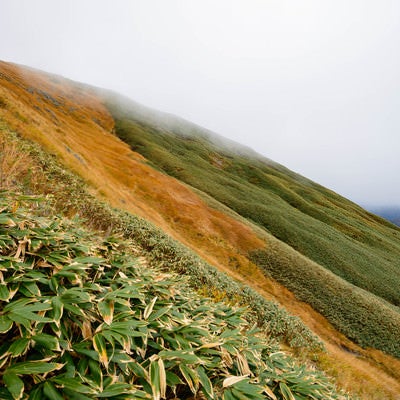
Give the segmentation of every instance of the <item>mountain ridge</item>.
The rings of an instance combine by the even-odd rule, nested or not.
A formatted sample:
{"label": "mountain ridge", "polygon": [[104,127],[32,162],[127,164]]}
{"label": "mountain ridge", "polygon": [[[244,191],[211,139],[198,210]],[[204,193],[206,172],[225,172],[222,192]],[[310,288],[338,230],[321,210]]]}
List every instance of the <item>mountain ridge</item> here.
{"label": "mountain ridge", "polygon": [[[6,118],[9,123],[24,136],[39,142],[56,154],[70,167],[89,180],[93,193],[103,198],[108,198],[115,205],[122,208],[128,205],[135,212],[144,213],[160,226],[177,237],[193,249],[200,251],[203,239],[205,248],[208,246],[208,254],[203,251],[203,255],[215,264],[228,270],[237,275],[247,272],[244,276],[249,280],[257,276],[261,277],[255,265],[247,258],[247,254],[253,245],[253,250],[262,249],[265,238],[269,233],[262,231],[261,240],[258,230],[262,228],[254,220],[249,224],[256,227],[248,231],[244,223],[240,228],[229,228],[237,225],[231,219],[228,225],[221,225],[218,234],[230,232],[230,236],[216,236],[199,239],[195,237],[199,233],[206,236],[210,233],[207,229],[202,232],[196,225],[196,220],[204,222],[208,220],[197,214],[197,219],[189,215],[196,214],[201,203],[184,190],[181,184],[169,197],[181,201],[173,207],[180,207],[189,201],[197,208],[189,208],[186,217],[176,214],[165,214],[172,211],[166,208],[165,204],[173,204],[159,192],[143,192],[141,197],[147,201],[152,201],[150,197],[154,196],[155,200],[150,208],[143,200],[139,200],[141,195],[138,186],[147,187],[145,181],[139,180],[139,175],[135,175],[137,189],[134,197],[124,191],[134,192],[134,186],[127,185],[125,190],[120,189],[123,184],[123,179],[128,180],[128,176],[121,173],[119,166],[127,166],[126,160],[133,158],[136,162],[130,167],[140,170],[153,185],[158,185],[166,189],[171,190],[178,187],[174,180],[159,177],[159,181],[153,181],[162,168],[156,166],[156,158],[148,158],[137,153],[131,153],[127,146],[113,141],[111,135],[115,132],[114,118],[107,107],[93,97],[93,92],[87,88],[81,93],[82,97],[65,91],[64,97],[74,100],[77,105],[82,104],[75,110],[69,111],[63,106],[55,104],[60,100],[51,89],[49,83],[46,85],[33,74],[28,81],[21,79],[17,86],[8,85],[8,91],[4,90],[5,86],[2,82],[0,96],[6,104],[3,110],[2,119]],[[362,210],[350,202],[346,202],[347,213],[360,213],[371,226],[382,224],[380,235],[384,235],[384,229],[391,227],[372,214],[368,215]],[[221,163],[224,159],[217,158],[209,160],[215,164],[216,170],[221,171]],[[295,196],[297,187],[293,187],[287,194],[291,201],[299,199]],[[269,184],[278,183],[282,171],[278,171],[274,179],[270,177]],[[103,175],[107,172],[100,164],[101,159],[114,177],[114,181],[107,175]],[[221,210],[216,210],[219,204],[215,203],[213,212],[215,217],[222,218]],[[241,252],[229,253],[226,246],[238,246]],[[114,165],[108,164],[107,157],[118,157],[119,162]],[[18,77],[15,71],[9,71],[13,68],[1,64],[0,69],[7,70],[14,76]],[[43,92],[30,93],[27,89],[32,88],[36,78],[36,87]],[[226,256],[222,257],[211,254],[217,252],[217,247],[219,252],[225,251]],[[102,157],[96,161],[89,158],[95,156],[95,151]],[[19,98],[31,100],[22,102],[15,98],[15,93],[19,93]],[[283,246],[274,241],[271,236],[269,244],[276,243],[277,249]],[[221,223],[226,224],[227,220],[225,216],[220,222],[214,221],[217,225]],[[332,195],[332,206],[340,199]],[[353,227],[348,234],[360,234]],[[109,150],[103,148],[105,144],[112,144]],[[153,172],[145,165],[158,168]],[[90,146],[82,150],[88,139]],[[73,128],[67,128],[64,123],[68,122]],[[297,263],[300,257],[296,255],[293,259]],[[238,166],[234,166],[233,171],[238,173]],[[198,229],[196,235],[188,232]],[[73,115],[67,118],[68,111]],[[41,110],[36,110],[34,106],[38,106]],[[244,242],[241,240],[250,234]],[[44,137],[42,132],[49,132]],[[278,184],[274,190],[280,189]],[[190,184],[185,190],[190,190]],[[30,124],[31,119],[36,122]],[[100,176],[96,177],[103,169]],[[183,229],[185,222],[187,227]],[[339,228],[344,229],[344,225]]]}

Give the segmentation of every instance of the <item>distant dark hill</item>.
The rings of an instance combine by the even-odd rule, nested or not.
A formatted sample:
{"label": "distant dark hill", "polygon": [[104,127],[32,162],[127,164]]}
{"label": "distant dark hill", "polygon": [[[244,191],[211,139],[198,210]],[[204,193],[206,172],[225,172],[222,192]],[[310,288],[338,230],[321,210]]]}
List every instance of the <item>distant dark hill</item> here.
{"label": "distant dark hill", "polygon": [[375,213],[376,214],[389,221],[398,226],[400,226],[400,207],[378,207],[376,208],[371,208],[371,212]]}

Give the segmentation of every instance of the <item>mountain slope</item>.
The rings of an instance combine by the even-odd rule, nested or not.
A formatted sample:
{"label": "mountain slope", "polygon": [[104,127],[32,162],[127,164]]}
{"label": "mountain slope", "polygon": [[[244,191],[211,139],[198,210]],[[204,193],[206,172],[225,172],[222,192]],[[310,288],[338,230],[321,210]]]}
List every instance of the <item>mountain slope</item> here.
{"label": "mountain slope", "polygon": [[[268,274],[292,290],[300,298],[325,315],[335,326],[349,337],[363,345],[379,348],[393,354],[400,355],[400,348],[395,338],[400,321],[399,315],[400,294],[398,290],[400,279],[400,230],[327,189],[291,172],[279,165],[251,154],[245,149],[241,151],[239,146],[232,150],[217,143],[209,132],[178,120],[174,123],[171,116],[165,124],[162,118],[158,123],[153,116],[146,121],[148,112],[140,116],[135,103],[122,102],[114,97],[106,103],[116,120],[116,134],[149,160],[152,165],[200,190],[264,229],[265,247],[250,252],[246,255]],[[292,248],[309,259],[301,258]],[[269,234],[280,240],[278,245]],[[190,127],[183,132],[185,124]],[[288,244],[290,248],[283,246],[282,242]]]}
{"label": "mountain slope", "polygon": [[109,107],[117,122],[115,133],[159,168],[171,175],[206,193],[263,228],[298,251],[346,280],[383,298],[396,305],[400,305],[400,294],[396,284],[400,279],[400,230],[367,212],[356,205],[316,184],[285,169],[274,163],[250,156],[241,156],[246,153],[238,147],[236,152],[216,145],[212,137],[196,132],[196,127],[186,130],[195,134],[182,133],[181,122],[167,124],[168,130],[159,123],[148,120],[147,125],[143,126],[144,119],[136,117],[135,109],[121,111],[121,105],[115,103]]}
{"label": "mountain slope", "polygon": [[[269,212],[276,215],[283,227],[307,238],[308,222],[315,225],[315,232],[320,236],[320,219],[308,215],[315,212],[321,217],[321,207],[325,212],[326,198],[330,196],[331,216],[340,222],[338,232],[358,233],[357,228],[365,230],[365,236],[369,235],[368,226],[373,234],[376,246],[381,238],[385,245],[397,242],[397,231],[374,216],[365,212],[353,204],[272,162],[259,159],[252,151],[238,149],[230,143],[227,150],[221,138],[211,150],[209,140],[213,135],[183,121],[176,122],[170,115],[167,126],[164,121],[154,122],[158,114],[151,113],[151,121],[146,121],[147,116],[137,117],[142,111],[134,110],[136,117],[120,117],[99,91],[60,78],[2,63],[0,67],[0,116],[8,127],[25,137],[37,141],[85,179],[92,193],[108,201],[115,206],[129,210],[148,219],[191,248],[212,264],[258,289],[267,297],[277,297],[323,333],[327,325],[314,311],[296,299],[292,294],[263,273],[252,260],[258,262],[264,268],[265,251],[279,271],[293,267],[295,271],[302,268],[324,282],[334,282],[336,295],[343,291],[341,299],[345,299],[348,293],[355,293],[357,309],[353,316],[355,325],[363,316],[360,312],[367,307],[374,318],[368,318],[364,324],[376,329],[380,323],[383,334],[377,329],[374,337],[380,337],[389,345],[394,342],[398,331],[397,307],[329,272],[324,267],[287,244],[263,226],[262,221],[247,215],[238,207],[244,204],[235,198],[252,178],[247,171],[254,166],[256,178],[264,184],[264,175],[270,175],[283,184],[273,191],[272,177],[264,189],[256,182],[249,186],[254,199],[269,191],[266,202]],[[166,157],[165,148],[159,147],[157,152],[147,159],[137,152],[133,152],[112,134],[116,118],[115,133],[120,133],[120,124],[125,123],[144,139],[151,129],[147,145],[159,146],[157,135],[169,136],[168,151],[182,145],[180,152],[168,166],[194,178],[202,172],[210,181],[211,188],[221,186],[212,181],[214,172],[219,173],[223,184],[233,190],[224,202],[200,186],[200,190],[193,190],[194,183],[189,181],[189,186],[160,172],[159,156]],[[303,190],[308,197],[308,214],[298,210],[293,214],[289,203],[281,197],[280,190],[300,202]],[[305,224],[303,229],[285,224],[282,210]],[[189,171],[184,154],[204,167],[203,171]],[[355,350],[359,354],[372,355],[354,346],[343,338],[333,339]],[[374,289],[389,293],[387,297],[393,296],[389,289],[379,283]],[[295,282],[294,290],[300,298],[304,288]],[[372,251],[366,240],[361,248],[368,252]],[[334,229],[329,242],[335,243],[337,233]],[[210,173],[209,164],[202,164],[206,158],[216,171]],[[72,201],[68,212],[74,212],[73,200],[65,198],[65,202]],[[346,316],[344,324],[352,325],[351,316]],[[194,136],[201,138],[200,152]],[[321,300],[317,290],[306,291],[316,294],[316,299]],[[113,229],[114,222],[101,229]],[[341,238],[344,243],[358,241]],[[275,171],[263,171],[266,165]],[[172,135],[170,129],[181,130]],[[373,320],[378,315],[382,318],[377,322]],[[387,365],[396,365],[394,361],[388,361]],[[236,209],[229,201],[237,202]],[[318,237],[312,249],[320,242]],[[304,222],[302,213],[308,218]],[[334,248],[340,250],[340,243]],[[268,269],[268,275],[275,271]],[[387,328],[388,320],[392,325]]]}

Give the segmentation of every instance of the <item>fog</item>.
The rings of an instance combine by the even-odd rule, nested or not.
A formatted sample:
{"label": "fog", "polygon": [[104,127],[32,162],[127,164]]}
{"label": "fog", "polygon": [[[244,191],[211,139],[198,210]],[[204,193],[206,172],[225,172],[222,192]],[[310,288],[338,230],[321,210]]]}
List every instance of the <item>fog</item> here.
{"label": "fog", "polygon": [[39,68],[77,80],[118,91],[143,104],[185,118],[235,141],[245,144],[267,157],[363,205],[370,206],[400,205],[399,159],[400,137],[400,1],[344,0],[245,0],[193,1],[113,0],[58,1],[44,0],[0,0],[0,59]]}

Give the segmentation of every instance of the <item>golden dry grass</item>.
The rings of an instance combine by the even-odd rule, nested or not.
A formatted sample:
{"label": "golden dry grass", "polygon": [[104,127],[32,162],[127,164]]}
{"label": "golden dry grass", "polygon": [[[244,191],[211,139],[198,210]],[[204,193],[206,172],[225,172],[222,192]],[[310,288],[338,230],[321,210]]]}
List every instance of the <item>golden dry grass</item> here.
{"label": "golden dry grass", "polygon": [[142,156],[133,152],[112,133],[113,119],[94,92],[63,79],[0,62],[0,99],[3,105],[0,109],[0,117],[24,137],[36,141],[63,160],[66,165],[85,179],[93,192],[106,199],[114,206],[128,210],[151,221],[175,238],[187,245],[212,264],[253,287],[266,297],[277,300],[292,313],[301,317],[306,324],[325,341],[329,353],[321,358],[320,364],[335,377],[339,385],[369,399],[397,399],[400,392],[400,362],[380,352],[360,349],[340,334],[319,314],[308,305],[296,299],[290,291],[267,277],[243,255],[251,250],[264,247],[265,243],[249,225],[211,207],[188,187],[148,166]]}

